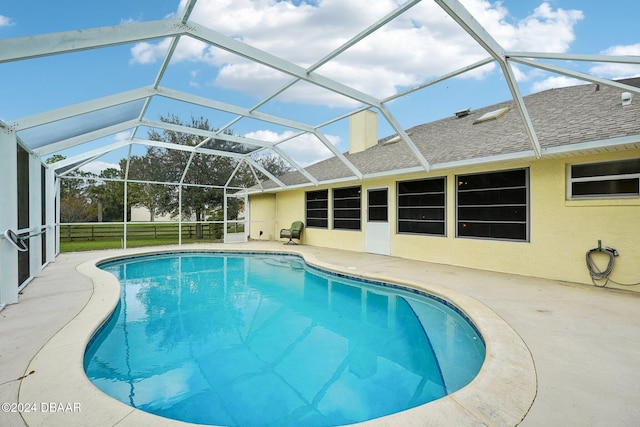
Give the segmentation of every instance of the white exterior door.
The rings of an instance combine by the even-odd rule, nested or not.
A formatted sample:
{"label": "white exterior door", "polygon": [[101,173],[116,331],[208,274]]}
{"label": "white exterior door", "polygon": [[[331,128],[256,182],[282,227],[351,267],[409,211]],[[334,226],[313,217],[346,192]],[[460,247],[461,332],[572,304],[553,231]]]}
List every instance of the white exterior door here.
{"label": "white exterior door", "polygon": [[368,189],[367,194],[367,210],[365,246],[366,252],[386,255],[390,255],[390,238],[388,188],[379,188],[375,189]]}

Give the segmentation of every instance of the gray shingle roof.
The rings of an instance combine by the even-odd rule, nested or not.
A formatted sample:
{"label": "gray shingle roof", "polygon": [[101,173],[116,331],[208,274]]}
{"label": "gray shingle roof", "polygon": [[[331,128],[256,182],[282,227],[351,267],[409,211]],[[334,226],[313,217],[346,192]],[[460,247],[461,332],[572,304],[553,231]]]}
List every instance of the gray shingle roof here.
{"label": "gray shingle roof", "polygon": [[[593,84],[586,84],[577,86],[548,90],[524,97],[525,104],[544,155],[544,149],[635,135],[640,145],[640,99],[635,99],[629,106],[622,106],[621,98],[622,90],[608,86]],[[432,166],[495,156],[511,156],[531,152],[532,148],[520,115],[513,100],[471,111],[469,115],[461,118],[451,117],[407,129],[411,139]],[[365,175],[420,167],[420,164],[403,141],[393,142],[393,135],[379,141],[376,145],[362,152],[344,155]],[[336,157],[316,163],[305,169],[321,182],[329,180],[352,177],[353,173]],[[287,185],[298,185],[308,183],[307,179],[298,172],[291,172],[279,178]],[[485,113],[509,106],[509,111],[497,119],[475,124],[473,123]],[[640,88],[640,77],[620,81]],[[271,181],[262,184],[265,189],[277,187]]]}

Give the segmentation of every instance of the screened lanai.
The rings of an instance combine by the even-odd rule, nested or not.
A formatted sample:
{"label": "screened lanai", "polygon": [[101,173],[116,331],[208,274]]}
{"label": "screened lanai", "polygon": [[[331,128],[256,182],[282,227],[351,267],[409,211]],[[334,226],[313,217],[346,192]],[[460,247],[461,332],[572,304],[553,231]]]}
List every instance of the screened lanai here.
{"label": "screened lanai", "polygon": [[[176,200],[173,219],[177,224],[207,222],[185,208],[186,192],[215,191],[225,241],[247,239],[246,232],[228,233],[230,223],[246,228],[252,213],[237,214],[238,206],[245,209],[249,193],[289,189],[281,174],[296,171],[305,178],[297,187],[312,187],[331,182],[332,178],[314,176],[306,167],[320,160],[335,158],[348,170],[353,181],[369,177],[343,155],[349,146],[349,119],[364,111],[374,111],[379,117],[377,139],[394,135],[409,148],[422,170],[429,171],[434,166],[428,154],[418,149],[405,129],[413,125],[507,99],[514,101],[534,159],[545,155],[522,97],[532,89],[522,87],[534,76],[564,79],[572,84],[591,83],[613,87],[630,94],[640,95],[639,88],[615,81],[618,75],[601,72],[603,64],[637,68],[640,57],[597,48],[571,52],[561,32],[550,37],[559,43],[533,46],[525,40],[527,32],[509,33],[505,28],[522,30],[527,22],[501,26],[492,21],[492,13],[503,11],[499,3],[449,0],[393,2],[274,2],[267,12],[258,8],[259,2],[246,2],[233,13],[218,1],[183,0],[139,10],[132,4],[101,5],[99,10],[75,4],[57,16],[34,17],[48,23],[37,30],[8,19],[0,34],[0,73],[4,84],[0,139],[0,235],[0,305],[16,303],[19,290],[57,257],[61,235],[61,188],[71,181],[95,184],[121,183],[122,212],[114,215],[123,228],[122,246],[126,247],[131,200],[134,189],[169,186]],[[537,17],[538,31],[551,31],[551,18],[542,15],[550,7],[545,2],[527,16]],[[582,18],[559,8],[554,22]],[[202,170],[213,168],[212,158],[221,163],[215,179],[208,179]],[[146,169],[141,159],[153,152],[158,162]],[[95,170],[110,168],[118,173],[88,175],[80,171]],[[479,98],[480,88],[490,81],[495,89]],[[269,30],[278,37],[267,40],[259,30]],[[170,166],[161,160],[176,159]]]}

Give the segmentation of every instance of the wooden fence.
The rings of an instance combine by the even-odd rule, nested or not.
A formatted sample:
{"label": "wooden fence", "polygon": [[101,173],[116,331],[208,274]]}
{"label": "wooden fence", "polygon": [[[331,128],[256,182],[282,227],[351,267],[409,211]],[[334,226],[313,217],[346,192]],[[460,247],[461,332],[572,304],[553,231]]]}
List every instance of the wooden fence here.
{"label": "wooden fence", "polygon": [[[60,226],[60,239],[68,241],[95,240],[115,240],[124,238],[124,224],[97,223],[95,224],[64,224]],[[165,239],[178,238],[179,225],[175,223],[138,224],[132,223],[127,225],[127,240],[144,239]],[[223,223],[202,223],[203,239],[223,239]],[[182,223],[182,238],[195,238],[197,224],[190,223],[188,224]],[[235,228],[229,232],[236,232]]]}

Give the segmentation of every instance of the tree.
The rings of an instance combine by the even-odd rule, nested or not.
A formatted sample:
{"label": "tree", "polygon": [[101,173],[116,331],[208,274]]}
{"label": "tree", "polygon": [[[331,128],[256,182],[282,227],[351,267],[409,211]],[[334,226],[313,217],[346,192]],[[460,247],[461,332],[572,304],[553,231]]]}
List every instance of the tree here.
{"label": "tree", "polygon": [[[165,208],[169,203],[168,199],[171,191],[164,184],[142,183],[128,183],[128,198],[131,205],[139,205],[148,209],[150,217],[149,221],[153,222],[157,215],[169,213]],[[129,163],[130,178],[148,181],[161,181],[160,172],[155,166],[152,160],[153,156],[135,156],[130,156]],[[127,159],[120,160],[120,169],[125,171]]]}
{"label": "tree", "polygon": [[[142,164],[148,163],[145,167],[153,171],[154,181],[167,182],[181,182],[194,186],[182,186],[182,212],[180,212],[179,196],[180,186],[173,187],[165,186],[165,191],[154,199],[158,204],[157,211],[168,213],[176,216],[180,213],[184,216],[193,218],[198,222],[196,226],[196,238],[203,238],[202,222],[206,219],[207,211],[223,206],[224,191],[220,188],[202,187],[202,185],[212,185],[223,186],[236,167],[239,160],[223,156],[190,152],[181,150],[171,150],[155,147],[149,147]],[[155,141],[161,141],[193,147],[201,143],[202,138],[196,135],[168,130],[163,130],[161,134],[155,130],[151,130],[148,135],[149,139]],[[206,118],[192,118],[189,126],[198,129],[212,131]],[[233,143],[214,139],[211,144],[215,144],[217,150],[229,150],[233,148]],[[184,125],[177,116],[171,115],[167,117],[160,117],[161,121],[179,125]]]}
{"label": "tree", "polygon": [[[61,177],[60,182],[60,208],[61,222],[66,223],[116,221],[122,221],[124,208],[124,183],[111,180],[123,178],[122,172],[115,168],[106,168],[97,175],[93,173],[80,170],[71,171],[66,174],[67,178]],[[57,154],[45,160],[47,164],[52,164],[65,159],[62,155]]]}
{"label": "tree", "polygon": [[[267,155],[258,158],[257,162],[274,176],[278,177],[284,174],[293,170],[290,164],[279,156],[275,155]],[[261,173],[259,176],[261,179],[265,179],[266,177],[263,178]]]}
{"label": "tree", "polygon": [[[198,223],[196,227],[196,237],[203,238],[201,222],[211,217],[218,218],[224,205],[224,186],[229,182],[231,175],[236,171],[229,185],[236,187],[248,187],[256,184],[256,176],[260,181],[268,178],[258,170],[252,171],[246,161],[238,168],[239,158],[200,153],[194,154],[188,151],[149,146],[143,156],[131,156],[129,160],[129,179],[162,183],[173,182],[193,185],[174,185],[147,183],[128,183],[128,220],[131,206],[136,204],[146,207],[150,213],[150,222],[158,215],[167,214],[195,219]],[[120,169],[110,168],[103,170],[99,175],[78,170],[67,173],[70,179],[61,179],[61,195],[60,206],[62,222],[123,221],[124,201],[124,183],[113,179],[123,179],[128,159],[121,159]],[[202,137],[193,134],[165,130],[161,132],[151,129],[148,136],[150,140],[193,147],[202,143]],[[277,155],[263,155],[256,158],[257,162],[276,177],[291,170],[290,165]],[[235,153],[250,153],[252,149],[242,144],[215,138],[205,144],[204,148]],[[243,207],[241,199],[229,198],[227,206],[227,219],[237,219],[240,211]],[[206,118],[192,118],[189,127],[213,132]],[[166,117],[159,117],[164,122],[179,125],[184,125],[177,116],[170,114]],[[64,156],[56,154],[47,160],[48,165],[63,160]],[[180,212],[180,187],[182,187],[182,212]],[[228,129],[225,134],[233,134]],[[203,186],[219,186],[214,188]]]}
{"label": "tree", "polygon": [[[91,183],[94,184],[87,187],[87,192],[91,204],[95,207],[98,222],[122,221],[124,208],[124,183],[121,181],[111,181],[123,178],[123,174],[120,169],[112,168],[108,168],[101,171],[97,177],[108,179],[104,180],[97,179]],[[127,212],[129,212],[131,204],[129,201]]]}
{"label": "tree", "polygon": [[[86,190],[87,186],[87,182],[83,179],[67,178],[60,178],[60,221],[64,223],[83,222],[87,222],[95,220],[97,212],[91,203]],[[86,178],[95,178],[93,173],[76,170],[68,173],[67,176],[71,177]],[[46,164],[52,164],[64,160],[65,156],[56,154],[46,160]]]}

